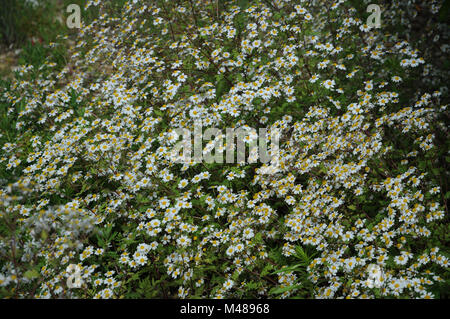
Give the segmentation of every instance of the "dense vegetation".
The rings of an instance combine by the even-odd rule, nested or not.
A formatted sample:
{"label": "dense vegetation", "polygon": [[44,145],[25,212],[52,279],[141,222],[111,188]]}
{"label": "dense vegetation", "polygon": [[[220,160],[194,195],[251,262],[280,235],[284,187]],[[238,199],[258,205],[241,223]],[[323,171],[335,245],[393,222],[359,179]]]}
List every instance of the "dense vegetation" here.
{"label": "dense vegetation", "polygon": [[[201,0],[109,1],[89,0],[83,10],[82,29],[54,31],[53,20],[42,22],[43,33],[53,30],[39,43],[23,42],[32,29],[11,14],[0,13],[4,43],[25,43],[14,79],[0,82],[0,296],[20,298],[448,298],[450,233],[447,201],[449,172],[448,101],[448,1],[381,1],[381,29],[366,25],[368,1],[328,0],[205,1]],[[267,138],[275,131],[281,132],[279,166],[267,174],[268,163],[174,163],[170,152],[177,138],[177,127],[193,131],[198,121],[205,128],[267,128]],[[75,268],[81,272],[75,288],[67,286]],[[50,8],[62,7],[38,0],[36,6]],[[221,136],[217,137],[205,148],[221,144]]]}

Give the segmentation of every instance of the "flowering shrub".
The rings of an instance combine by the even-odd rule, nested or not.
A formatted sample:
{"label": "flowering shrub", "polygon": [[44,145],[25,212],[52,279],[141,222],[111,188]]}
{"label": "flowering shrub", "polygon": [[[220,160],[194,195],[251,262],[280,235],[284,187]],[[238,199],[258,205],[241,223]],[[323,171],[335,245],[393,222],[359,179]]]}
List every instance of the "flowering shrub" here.
{"label": "flowering shrub", "polygon": [[[17,79],[2,93],[4,125],[10,129],[2,134],[1,166],[3,182],[0,192],[1,243],[0,284],[4,297],[63,298],[194,298],[260,298],[371,298],[380,297],[417,298],[440,297],[448,282],[449,235],[447,199],[448,121],[446,77],[449,68],[439,62],[449,46],[427,43],[429,35],[415,39],[404,38],[413,29],[408,13],[412,7],[427,13],[435,36],[448,37],[437,18],[442,1],[386,3],[380,30],[365,24],[367,1],[289,0],[261,1],[128,1],[120,8],[112,1],[88,0],[85,10],[98,10],[98,18],[84,24],[64,66],[49,61],[39,67],[23,66],[17,73]],[[176,127],[194,131],[194,123],[200,121],[204,128],[264,127],[281,132],[279,168],[267,174],[268,163],[174,163],[170,155]],[[50,46],[62,46],[63,40]]]}

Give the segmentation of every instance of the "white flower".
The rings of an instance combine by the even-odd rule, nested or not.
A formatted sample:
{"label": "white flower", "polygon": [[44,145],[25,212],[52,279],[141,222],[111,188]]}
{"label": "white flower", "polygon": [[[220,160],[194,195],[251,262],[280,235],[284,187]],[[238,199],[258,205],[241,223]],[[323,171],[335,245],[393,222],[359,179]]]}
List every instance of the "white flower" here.
{"label": "white flower", "polygon": [[179,182],[178,187],[179,188],[181,189],[187,186],[188,185],[188,181],[187,179],[183,179]]}
{"label": "white flower", "polygon": [[223,284],[224,289],[227,290],[231,289],[232,288],[234,284],[233,280],[229,279]]}
{"label": "white flower", "polygon": [[165,197],[163,199],[162,197],[159,201],[159,204],[160,208],[165,209],[163,208],[167,208],[170,204],[170,201]]}
{"label": "white flower", "polygon": [[227,250],[226,249],[226,253],[228,256],[232,256],[234,254],[235,250],[236,249],[232,246],[229,246]]}
{"label": "white flower", "polygon": [[309,81],[309,82],[314,83],[318,80],[320,76],[317,74],[313,74],[315,75],[312,75]]}
{"label": "white flower", "polygon": [[254,233],[252,229],[250,228],[246,228],[245,230],[244,228],[243,234],[244,238],[249,239],[253,238],[254,237]]}
{"label": "white flower", "polygon": [[181,247],[185,247],[189,246],[190,242],[191,244],[191,239],[188,237],[184,235],[180,236],[177,240],[177,244],[181,246]]}
{"label": "white flower", "polygon": [[322,84],[325,88],[330,89],[332,89],[334,87],[335,83],[335,81],[333,80],[326,80],[322,82]]}

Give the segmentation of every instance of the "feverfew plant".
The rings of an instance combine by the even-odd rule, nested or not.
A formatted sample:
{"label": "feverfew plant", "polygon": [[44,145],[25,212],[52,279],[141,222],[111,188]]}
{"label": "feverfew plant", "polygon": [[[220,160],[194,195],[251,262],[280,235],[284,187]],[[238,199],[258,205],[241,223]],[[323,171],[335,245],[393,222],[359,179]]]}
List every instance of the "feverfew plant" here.
{"label": "feverfew plant", "polygon": [[[448,71],[437,62],[442,53],[428,46],[425,38],[410,39],[396,29],[411,30],[402,0],[384,9],[381,29],[365,25],[367,1],[324,0],[226,1],[187,1],[128,1],[119,9],[110,1],[90,1],[84,10],[97,10],[99,16],[91,22],[84,21],[65,65],[61,67],[49,60],[38,68],[24,65],[2,97],[7,106],[4,115],[14,127],[10,133],[2,132],[0,166],[8,178],[0,187],[0,279],[1,295],[19,298],[197,298],[432,298],[441,296],[443,286],[448,285],[449,243],[447,198],[448,120],[446,77]],[[171,152],[177,127],[193,132],[199,120],[204,128],[255,128],[281,132],[276,169],[260,162],[223,163],[173,162]],[[419,4],[429,14],[437,36],[449,36],[436,19],[443,1],[427,1]],[[75,268],[80,278],[69,288]]]}

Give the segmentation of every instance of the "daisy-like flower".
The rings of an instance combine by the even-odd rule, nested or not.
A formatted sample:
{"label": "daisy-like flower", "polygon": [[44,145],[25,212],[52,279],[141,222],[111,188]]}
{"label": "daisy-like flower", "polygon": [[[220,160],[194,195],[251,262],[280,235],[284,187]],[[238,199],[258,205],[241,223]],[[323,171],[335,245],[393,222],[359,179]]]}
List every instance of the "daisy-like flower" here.
{"label": "daisy-like flower", "polygon": [[161,198],[159,201],[159,207],[163,209],[168,207],[170,205],[170,201],[166,198]]}
{"label": "daisy-like flower", "polygon": [[[151,269],[168,275],[168,287],[177,284],[179,298],[189,298],[192,287],[200,288],[202,297],[291,297],[299,294],[299,273],[285,269],[275,281],[262,275],[256,291],[245,280],[247,268],[262,273],[269,263],[279,263],[273,252],[283,254],[288,267],[298,257],[308,257],[305,273],[317,289],[311,290],[311,298],[373,298],[377,297],[432,298],[431,288],[441,281],[449,262],[437,234],[446,222],[445,188],[432,160],[447,134],[445,69],[440,64],[450,47],[441,43],[446,37],[433,15],[439,13],[439,1],[421,1],[421,9],[431,16],[426,30],[409,30],[411,15],[396,2],[383,22],[390,34],[369,27],[359,14],[365,6],[357,1],[350,6],[344,1],[274,1],[273,7],[264,1],[250,2],[248,6],[235,5],[240,1],[223,1],[217,13],[210,1],[196,1],[194,7],[179,1],[127,1],[121,14],[108,9],[108,1],[88,0],[86,6],[97,6],[100,14],[92,24],[81,27],[70,51],[71,65],[44,62],[42,66],[21,65],[0,94],[2,120],[9,128],[0,135],[0,164],[7,170],[6,180],[0,180],[0,217],[17,216],[10,221],[16,240],[0,239],[2,254],[10,257],[20,250],[20,265],[42,258],[39,279],[31,272],[21,272],[7,262],[0,275],[0,287],[20,297],[59,298],[116,298],[133,283],[118,281],[125,273]],[[174,161],[179,129],[195,133],[198,121],[206,128],[247,128],[245,161],[233,164],[207,163],[202,159]],[[235,141],[220,135],[202,147],[202,153],[224,154]],[[63,281],[76,274],[59,270],[72,262],[88,289],[72,289]],[[251,149],[251,143],[265,144],[271,163],[261,163],[263,147]],[[260,136],[251,129],[263,126],[267,132],[280,131],[280,136]],[[155,285],[155,297],[168,293]],[[405,34],[391,27],[401,23]],[[59,47],[61,43],[49,44],[50,50]],[[440,247],[426,248],[429,241]],[[105,266],[115,271],[101,272]],[[215,283],[204,283],[214,276]]]}
{"label": "daisy-like flower", "polygon": [[401,77],[397,76],[393,76],[392,79],[393,82],[398,83],[402,81]]}
{"label": "daisy-like flower", "polygon": [[226,253],[228,256],[232,256],[235,252],[235,248],[233,246],[229,246],[226,251]]}
{"label": "daisy-like flower", "polygon": [[192,240],[188,237],[184,235],[180,236],[177,240],[177,244],[181,246],[181,247],[185,247],[189,246]]}
{"label": "daisy-like flower", "polygon": [[333,89],[335,84],[335,81],[333,80],[326,80],[322,82],[322,85],[327,89]]}
{"label": "daisy-like flower", "polygon": [[243,234],[244,238],[249,239],[253,238],[254,237],[254,233],[252,229],[250,228],[246,228],[245,230],[244,228]]}
{"label": "daisy-like flower", "polygon": [[223,287],[225,290],[229,290],[233,287],[234,283],[233,280],[229,279],[228,280],[224,282]]}
{"label": "daisy-like flower", "polygon": [[309,80],[311,83],[315,83],[319,78],[319,75],[318,74],[314,74],[314,76],[313,74]]}
{"label": "daisy-like flower", "polygon": [[188,180],[184,179],[183,179],[179,182],[178,187],[179,188],[181,189],[187,186],[188,184]]}

